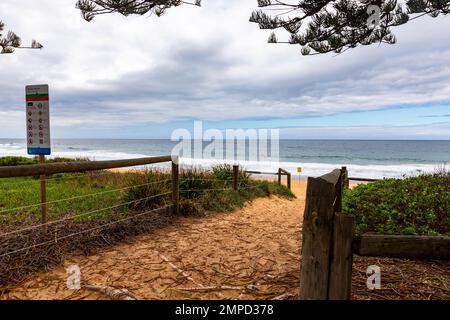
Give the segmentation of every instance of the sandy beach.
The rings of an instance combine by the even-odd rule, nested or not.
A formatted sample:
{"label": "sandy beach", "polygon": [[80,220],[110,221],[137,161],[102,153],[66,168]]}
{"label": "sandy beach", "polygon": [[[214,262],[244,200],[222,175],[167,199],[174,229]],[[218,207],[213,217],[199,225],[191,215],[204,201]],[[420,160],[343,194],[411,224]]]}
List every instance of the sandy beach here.
{"label": "sandy beach", "polygon": [[[243,209],[228,213],[215,213],[203,218],[179,217],[174,224],[150,234],[131,238],[119,245],[101,250],[90,256],[79,256],[67,258],[62,265],[50,271],[34,275],[4,295],[5,299],[109,299],[103,294],[84,289],[72,290],[66,288],[67,268],[72,265],[80,266],[82,285],[110,286],[117,288],[124,288],[140,299],[294,299],[298,298],[301,243],[301,225],[305,201],[306,181],[295,180],[291,183],[297,199],[289,200],[276,197],[258,199],[245,205]],[[450,298],[449,292],[444,289],[449,287],[450,272],[449,263],[437,262],[403,261],[396,259],[380,259],[355,257],[352,299],[433,299],[437,296]],[[369,291],[365,285],[366,278],[365,271],[368,265],[379,264],[384,272],[383,290]]]}

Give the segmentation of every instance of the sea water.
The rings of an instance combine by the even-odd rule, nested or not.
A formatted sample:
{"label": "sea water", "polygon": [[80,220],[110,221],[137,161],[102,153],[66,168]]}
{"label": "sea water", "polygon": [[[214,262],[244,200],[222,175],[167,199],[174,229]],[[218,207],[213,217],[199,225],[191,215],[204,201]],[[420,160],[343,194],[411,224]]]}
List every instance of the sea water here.
{"label": "sea water", "polygon": [[[347,166],[351,177],[374,178],[411,176],[426,172],[433,172],[446,166],[450,161],[450,141],[397,141],[389,140],[385,141],[363,140],[280,140],[279,147],[279,162],[242,161],[242,165],[248,170],[268,172],[276,172],[280,167],[297,176],[297,167],[302,167],[302,176],[318,176],[340,167]],[[107,160],[146,157],[151,156],[170,155],[173,147],[178,143],[168,140],[132,140],[86,139],[80,140],[68,139],[52,140],[52,156],[87,158],[91,160]],[[27,156],[25,140],[15,139],[0,139],[0,156]],[[207,168],[220,163],[234,163],[234,161],[223,161],[215,159],[202,159],[182,158],[180,162],[182,166],[194,166]]]}

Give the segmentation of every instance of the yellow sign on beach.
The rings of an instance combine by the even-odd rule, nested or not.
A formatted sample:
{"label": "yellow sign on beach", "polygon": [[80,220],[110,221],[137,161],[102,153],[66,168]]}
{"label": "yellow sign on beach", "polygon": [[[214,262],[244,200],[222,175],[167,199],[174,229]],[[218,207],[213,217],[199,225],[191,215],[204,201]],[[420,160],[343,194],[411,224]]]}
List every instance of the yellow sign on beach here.
{"label": "yellow sign on beach", "polygon": [[298,167],[297,170],[298,173],[301,173],[302,171],[302,167]]}

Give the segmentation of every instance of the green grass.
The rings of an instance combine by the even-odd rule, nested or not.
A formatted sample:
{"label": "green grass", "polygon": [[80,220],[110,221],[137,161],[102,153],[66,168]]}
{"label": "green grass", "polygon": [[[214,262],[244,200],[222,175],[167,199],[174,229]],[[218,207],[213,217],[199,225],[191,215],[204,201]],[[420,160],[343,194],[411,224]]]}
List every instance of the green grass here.
{"label": "green grass", "polygon": [[441,172],[402,179],[388,179],[364,185],[360,185],[351,190],[346,190],[343,199],[343,211],[354,216],[356,220],[357,233],[370,232],[384,234],[423,235],[450,235],[450,173],[441,169]]}
{"label": "green grass", "polygon": [[[153,209],[171,203],[171,194],[155,197],[160,194],[171,192],[170,173],[157,171],[123,172],[100,171],[86,174],[56,174],[48,177],[47,184],[48,220],[55,220],[70,216],[83,215],[75,218],[75,221],[80,222],[97,219],[106,219],[112,214],[125,214],[130,210],[144,210]],[[286,187],[268,182],[251,180],[242,170],[239,174],[239,192],[232,191],[232,166],[218,166],[208,172],[193,168],[180,171],[180,212],[187,215],[202,215],[210,211],[223,212],[230,211],[242,207],[244,203],[258,197],[266,197],[274,194],[289,198],[294,196]],[[0,222],[34,224],[40,220],[39,192],[39,179],[31,177],[17,178],[0,179]],[[28,159],[33,163],[34,159],[7,157],[0,159],[0,163],[6,163],[10,165],[29,164]]]}
{"label": "green grass", "polygon": [[[36,156],[32,158],[24,157],[9,156],[5,156],[7,157],[0,157],[0,166],[10,166],[25,165],[38,164],[39,162],[39,158],[40,157]],[[47,163],[60,162],[86,161],[88,161],[88,159],[84,158],[75,159],[59,157],[55,157],[46,160]]]}
{"label": "green grass", "polygon": [[[127,190],[112,191],[114,190],[127,187],[127,182],[121,177],[114,177],[119,174],[110,173],[101,175],[95,174],[63,174],[53,175],[47,182],[47,201],[51,202],[69,198],[78,197],[85,195],[96,194],[80,198],[76,198],[48,204],[48,216],[50,220],[57,219],[69,214],[74,215],[97,210],[106,207],[110,207],[121,203],[123,195]],[[39,179],[31,178],[16,178],[12,179],[0,179],[0,212],[0,222],[13,221],[20,221],[28,223],[34,223],[40,219],[39,192],[40,188]],[[109,209],[80,217],[78,220],[93,219],[111,214],[113,210]],[[14,208],[20,208],[16,210],[9,210]]]}

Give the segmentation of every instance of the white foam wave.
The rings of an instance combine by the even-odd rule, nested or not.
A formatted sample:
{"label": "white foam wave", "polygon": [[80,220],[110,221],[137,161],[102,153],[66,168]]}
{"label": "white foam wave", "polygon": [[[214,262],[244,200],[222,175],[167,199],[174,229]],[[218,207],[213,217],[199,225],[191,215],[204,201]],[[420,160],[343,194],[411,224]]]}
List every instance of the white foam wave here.
{"label": "white foam wave", "polygon": [[[302,172],[299,176],[320,176],[332,170],[343,166],[347,166],[350,177],[375,178],[399,178],[403,176],[412,176],[436,171],[440,164],[409,164],[366,165],[362,165],[339,163],[331,164],[321,163],[267,162],[241,161],[238,163],[247,170],[275,173],[280,168],[287,170],[294,176],[298,176],[297,168],[302,166]],[[134,158],[146,157],[150,155],[142,154],[121,152],[106,150],[71,150],[67,151],[53,151],[50,158],[56,157],[79,158],[88,158],[91,160],[108,160]],[[201,159],[181,158],[179,163],[183,166],[194,166],[207,169],[219,164],[234,164],[236,161]],[[0,145],[0,156],[28,156],[25,145],[20,143],[4,143]],[[155,167],[167,167],[166,163]]]}
{"label": "white foam wave", "polygon": [[[124,159],[146,157],[146,155],[142,154],[137,154],[121,152],[105,150],[83,150],[71,149],[68,151],[52,151],[52,155],[48,158],[62,157],[71,158],[88,158],[93,161],[98,160],[105,160]],[[24,144],[12,143],[8,144],[0,144],[0,156],[14,156],[33,157],[27,154],[27,150]]]}
{"label": "white foam wave", "polygon": [[[400,178],[404,176],[414,176],[423,173],[428,173],[436,171],[441,164],[407,164],[385,165],[363,165],[347,164],[303,163],[281,162],[255,162],[247,161],[238,163],[247,170],[273,173],[277,172],[280,167],[295,176],[319,176],[327,173],[335,169],[344,166],[348,168],[350,177],[373,178]],[[181,159],[181,164],[192,166],[197,166],[205,168],[209,168],[220,163],[235,164],[235,161],[219,161],[199,159]],[[298,166],[302,168],[300,175],[297,171]]]}

